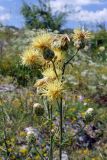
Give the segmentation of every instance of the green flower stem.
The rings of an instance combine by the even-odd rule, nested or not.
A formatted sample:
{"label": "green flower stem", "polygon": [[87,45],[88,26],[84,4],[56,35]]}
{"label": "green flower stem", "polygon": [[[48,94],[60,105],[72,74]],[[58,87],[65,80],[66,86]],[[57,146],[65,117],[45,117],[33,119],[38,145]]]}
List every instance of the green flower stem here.
{"label": "green flower stem", "polygon": [[46,160],[45,156],[44,158],[43,156],[37,148],[36,146],[35,148],[35,144],[31,145],[33,144],[29,143],[29,153],[26,158],[27,160],[27,158],[30,154],[32,147],[34,147],[39,156],[40,156],[41,160]]}
{"label": "green flower stem", "polygon": [[53,65],[53,69],[58,80],[58,75],[56,69],[54,61],[51,61]]}
{"label": "green flower stem", "polygon": [[52,126],[53,115],[52,114],[53,110],[52,112],[52,106],[51,104],[50,113],[50,118],[51,122],[50,127],[51,128],[50,135],[50,156],[49,160],[53,160],[53,139]]}
{"label": "green flower stem", "polygon": [[50,120],[50,112],[49,103],[47,99],[47,105],[48,117]]}
{"label": "green flower stem", "polygon": [[60,160],[62,159],[62,148],[63,134],[63,114],[62,101],[62,97],[60,100],[60,107],[59,105],[60,113],[60,144],[59,157]]}
{"label": "green flower stem", "polygon": [[75,54],[63,64],[62,71],[62,78],[63,80],[63,76],[65,72],[66,66],[71,62],[69,61],[73,61],[72,60],[77,54],[79,50],[77,50]]}
{"label": "green flower stem", "polygon": [[39,155],[41,159],[42,160],[46,160],[45,156],[44,158],[43,156],[35,146],[35,149]]}
{"label": "green flower stem", "polygon": [[57,101],[58,108],[60,116],[60,122],[59,126],[60,134],[60,141],[59,144],[60,142],[59,147],[59,160],[62,160],[62,149],[63,135],[63,110],[62,99],[61,97],[60,102]]}

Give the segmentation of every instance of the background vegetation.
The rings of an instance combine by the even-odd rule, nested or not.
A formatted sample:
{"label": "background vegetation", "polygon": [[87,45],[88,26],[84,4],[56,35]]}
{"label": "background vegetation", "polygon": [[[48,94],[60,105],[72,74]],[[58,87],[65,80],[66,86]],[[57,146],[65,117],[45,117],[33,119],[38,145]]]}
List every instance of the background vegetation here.
{"label": "background vegetation", "polygon": [[[34,139],[32,140],[34,144],[38,145],[42,154],[46,157],[48,156],[48,152],[49,144],[47,143],[48,139],[49,129],[48,131],[49,123],[44,117],[38,117],[33,114],[32,105],[39,100],[33,87],[32,87],[37,79],[41,78],[40,66],[34,66],[34,68],[29,68],[22,65],[20,61],[20,57],[25,49],[36,35],[37,35],[38,31],[43,32],[47,30],[61,33],[67,31],[68,35],[72,34],[72,30],[61,30],[65,17],[65,13],[58,13],[54,15],[53,14],[49,5],[40,0],[38,6],[34,5],[30,6],[24,2],[21,12],[25,18],[25,28],[19,29],[14,27],[4,26],[0,25],[0,156],[1,160],[4,160],[4,157],[9,156],[11,160],[17,160],[33,159],[37,160],[41,159],[40,156],[34,146],[32,144],[31,151],[27,146],[26,133],[25,129],[32,126],[36,135],[36,140]],[[67,69],[66,76],[67,82],[69,85],[69,95],[66,95],[65,113],[64,130],[65,130],[64,137],[63,154],[68,156],[71,160],[107,160],[107,31],[104,26],[100,25],[97,31],[93,32],[93,38],[89,45],[86,45],[84,49],[80,51],[72,63]],[[88,122],[84,122],[84,114],[88,108],[94,108],[94,114]],[[55,142],[56,150],[53,156],[57,159],[58,155],[57,151],[58,145],[58,138],[57,136]],[[72,43],[69,49],[74,53],[74,47]],[[57,120],[55,119],[54,127],[57,128]],[[73,136],[76,132],[80,133],[73,137]],[[57,115],[57,111],[54,117],[54,119]]]}

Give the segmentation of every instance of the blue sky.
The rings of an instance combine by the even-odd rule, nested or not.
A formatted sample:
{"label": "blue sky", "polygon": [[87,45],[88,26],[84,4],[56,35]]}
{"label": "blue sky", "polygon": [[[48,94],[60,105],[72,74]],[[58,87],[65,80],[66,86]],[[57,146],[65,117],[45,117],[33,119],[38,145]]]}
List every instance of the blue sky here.
{"label": "blue sky", "polygon": [[[70,11],[70,12],[67,17],[66,22],[64,27],[70,27],[68,28],[79,26],[80,24],[84,24],[84,23],[93,25],[95,23],[100,23],[105,22],[107,25],[107,0],[51,0],[51,4],[53,12],[60,11]],[[22,16],[20,14],[20,9],[22,5],[23,0],[0,0],[0,22],[1,22],[5,25],[13,25],[17,27],[23,27],[24,25],[24,20]],[[29,3],[29,4],[33,3],[37,3],[37,0],[24,0],[24,1]],[[67,6],[65,10],[65,5]]]}

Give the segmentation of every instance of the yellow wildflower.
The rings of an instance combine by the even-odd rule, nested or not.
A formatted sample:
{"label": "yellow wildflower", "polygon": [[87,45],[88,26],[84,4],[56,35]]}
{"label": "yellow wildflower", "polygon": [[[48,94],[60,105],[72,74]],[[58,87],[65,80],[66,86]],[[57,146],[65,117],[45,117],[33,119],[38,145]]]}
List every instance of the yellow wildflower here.
{"label": "yellow wildflower", "polygon": [[8,148],[8,151],[11,152],[15,149],[12,148]]}
{"label": "yellow wildflower", "polygon": [[26,136],[26,132],[22,131],[21,130],[19,134],[21,137],[25,137]]}
{"label": "yellow wildflower", "polygon": [[60,81],[56,80],[53,82],[49,82],[45,88],[44,87],[43,94],[41,95],[46,96],[49,98],[49,100],[53,101],[61,97],[62,95],[63,89],[64,89],[63,85]]}
{"label": "yellow wildflower", "polygon": [[44,33],[39,35],[35,38],[34,39],[31,45],[32,45],[33,49],[34,48],[42,49],[42,50],[46,48],[50,48],[51,44],[52,35],[48,33]]}
{"label": "yellow wildflower", "polygon": [[74,42],[77,41],[87,40],[91,38],[91,33],[88,31],[83,30],[79,29],[74,29],[73,40]]}
{"label": "yellow wildflower", "polygon": [[15,143],[13,142],[15,142],[15,138],[11,138],[11,142]]}
{"label": "yellow wildflower", "polygon": [[13,160],[17,159],[16,158],[15,155],[11,155],[10,159]]}
{"label": "yellow wildflower", "polygon": [[48,80],[48,78],[46,77],[38,80],[37,81],[34,85],[34,87],[41,87],[45,85]]}
{"label": "yellow wildflower", "polygon": [[28,152],[28,150],[26,146],[21,146],[19,150],[19,151],[24,157]]}
{"label": "yellow wildflower", "polygon": [[101,160],[101,158],[99,157],[95,157],[90,160]]}
{"label": "yellow wildflower", "polygon": [[84,149],[83,152],[84,155],[88,155],[90,153],[89,149]]}
{"label": "yellow wildflower", "polygon": [[38,63],[40,57],[39,52],[39,51],[31,49],[29,49],[25,51],[21,57],[22,61],[22,64],[27,66],[34,65],[36,63]]}
{"label": "yellow wildflower", "polygon": [[39,155],[38,155],[34,157],[34,160],[40,160],[41,159]]}

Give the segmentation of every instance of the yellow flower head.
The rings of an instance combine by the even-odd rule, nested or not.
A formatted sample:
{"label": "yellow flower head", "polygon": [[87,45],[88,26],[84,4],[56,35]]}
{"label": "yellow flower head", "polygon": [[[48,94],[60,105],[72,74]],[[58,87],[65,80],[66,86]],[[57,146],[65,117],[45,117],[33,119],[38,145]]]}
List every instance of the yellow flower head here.
{"label": "yellow flower head", "polygon": [[42,50],[46,48],[50,48],[51,45],[52,35],[48,33],[44,33],[39,35],[35,38],[34,39],[31,45],[32,45],[33,49],[34,48],[42,49]]}
{"label": "yellow flower head", "polygon": [[91,37],[92,36],[90,32],[84,30],[78,29],[74,29],[73,39],[74,43],[76,41],[89,40]]}
{"label": "yellow flower head", "polygon": [[[45,69],[43,73],[42,73],[44,77],[48,77],[48,79],[56,79],[57,78],[55,73],[53,69],[54,68],[47,68],[46,71]],[[58,77],[61,75],[61,70],[60,69],[56,69],[56,70]]]}
{"label": "yellow flower head", "polygon": [[37,81],[34,85],[34,87],[43,87],[46,83],[48,81],[48,77],[43,78],[38,80]]}
{"label": "yellow flower head", "polygon": [[24,156],[28,153],[28,151],[27,147],[23,145],[23,146],[20,147],[19,152],[20,153]]}
{"label": "yellow flower head", "polygon": [[63,53],[60,49],[55,49],[53,50],[55,55],[56,61],[60,62],[61,61],[65,58],[64,54]]}
{"label": "yellow flower head", "polygon": [[29,49],[25,51],[21,57],[22,61],[22,64],[27,66],[34,65],[36,63],[38,63],[39,57],[39,53],[36,49],[36,51],[32,49]]}
{"label": "yellow flower head", "polygon": [[56,80],[52,82],[49,82],[45,88],[44,87],[43,94],[41,95],[46,96],[49,98],[49,100],[53,101],[61,97],[62,95],[63,89],[64,91],[64,86],[63,85],[60,81]]}

